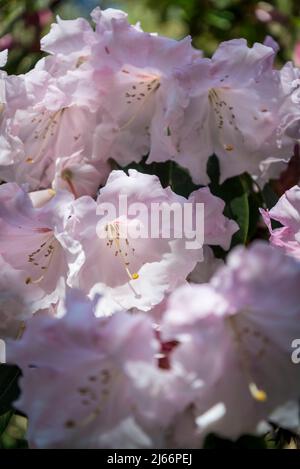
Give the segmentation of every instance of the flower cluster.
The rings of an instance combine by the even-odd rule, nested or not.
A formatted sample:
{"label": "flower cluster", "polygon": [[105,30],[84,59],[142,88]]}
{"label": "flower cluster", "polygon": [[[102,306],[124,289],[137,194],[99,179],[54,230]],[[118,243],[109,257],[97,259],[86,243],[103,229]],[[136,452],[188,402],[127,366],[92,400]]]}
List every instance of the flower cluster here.
{"label": "flower cluster", "polygon": [[[65,21],[59,18],[41,42],[41,50],[47,53],[28,74],[13,76],[0,71],[0,240],[0,338],[7,340],[7,361],[21,367],[20,396],[13,405],[29,417],[28,440],[32,448],[96,448],[201,447],[207,434],[214,433],[227,438],[266,431],[269,420],[295,430],[295,412],[287,418],[300,395],[299,370],[291,359],[293,339],[300,338],[300,187],[289,189],[271,210],[260,209],[271,234],[270,242],[254,241],[250,247],[236,246],[223,261],[240,226],[224,211],[226,203],[212,192],[207,164],[213,153],[219,160],[220,182],[247,173],[256,188],[280,174],[290,160],[300,134],[299,70],[288,64],[279,71],[273,65],[278,46],[270,38],[250,48],[243,39],[222,43],[210,60],[192,46],[190,37],[179,41],[144,32],[139,25],[130,25],[123,11],[97,8],[92,12],[93,27],[83,18]],[[165,186],[151,169],[171,160],[190,174],[195,190],[186,197]],[[0,66],[4,68],[7,53],[0,53]],[[146,161],[143,172],[135,169],[141,161]],[[154,207],[159,208],[158,219],[154,219]],[[272,220],[284,225],[275,229]]]}

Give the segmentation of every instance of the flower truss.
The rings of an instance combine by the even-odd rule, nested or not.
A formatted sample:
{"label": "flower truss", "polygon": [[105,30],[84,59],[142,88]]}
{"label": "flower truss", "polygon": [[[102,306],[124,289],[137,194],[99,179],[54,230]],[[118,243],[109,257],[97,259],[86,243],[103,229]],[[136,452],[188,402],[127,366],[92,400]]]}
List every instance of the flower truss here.
{"label": "flower truss", "polygon": [[[64,20],[58,18],[40,44],[45,56],[26,75],[8,75],[4,70],[8,52],[0,52],[0,339],[6,342],[6,362],[20,368],[19,396],[11,405],[28,417],[27,441],[31,448],[202,448],[209,434],[235,441],[243,435],[265,435],[275,425],[295,434],[299,433],[300,353],[300,187],[295,185],[270,204],[264,198],[265,188],[287,168],[300,139],[300,72],[289,62],[279,71],[273,64],[278,47],[271,38],[249,47],[243,38],[221,43],[210,60],[192,46],[190,37],[178,41],[143,31],[139,24],[131,25],[123,11],[97,8],[92,12],[92,26],[86,19]],[[270,240],[260,217],[260,213],[270,233]]]}

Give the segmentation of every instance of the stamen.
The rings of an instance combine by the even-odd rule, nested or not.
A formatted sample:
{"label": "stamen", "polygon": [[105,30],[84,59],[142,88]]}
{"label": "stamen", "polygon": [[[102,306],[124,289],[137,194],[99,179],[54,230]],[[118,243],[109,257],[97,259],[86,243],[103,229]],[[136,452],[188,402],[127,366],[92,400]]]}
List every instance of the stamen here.
{"label": "stamen", "polygon": [[73,420],[69,420],[65,421],[64,426],[69,429],[77,427],[85,427],[94,421],[102,412],[111,394],[112,384],[119,380],[121,375],[117,370],[113,370],[113,373],[111,370],[103,369],[95,376],[89,377],[88,380],[95,382],[100,378],[101,386],[100,399],[96,394],[93,389],[89,388],[89,382],[86,387],[77,389],[78,394],[85,397],[81,401],[81,403],[86,406],[91,405],[93,406],[92,410],[86,416],[86,417],[77,422]]}
{"label": "stamen", "polygon": [[[253,379],[249,355],[246,350],[243,343],[243,334],[250,335],[251,331],[247,326],[241,333],[238,328],[234,317],[229,317],[229,323],[233,331],[237,344],[238,344],[243,367],[243,371],[249,383],[249,390],[251,395],[256,401],[261,402],[265,402],[267,399],[267,394],[264,390],[259,388]],[[255,336],[260,337],[263,343],[267,343],[268,339],[263,336],[257,331],[252,331],[252,334]]]}
{"label": "stamen", "polygon": [[21,339],[26,328],[26,325],[24,321],[22,321],[20,325],[19,330],[18,330],[16,339]]}
{"label": "stamen", "polygon": [[[139,82],[135,85],[131,86],[133,93],[126,91],[125,96],[127,104],[131,104],[137,102],[141,102],[136,111],[129,119],[126,123],[121,126],[119,130],[121,131],[129,127],[135,120],[139,114],[141,110],[152,95],[159,89],[160,85],[160,78],[154,75],[141,75],[144,80]],[[127,70],[121,70],[125,73],[130,74]]]}
{"label": "stamen", "polygon": [[82,64],[86,62],[87,58],[84,56],[80,56],[77,60],[76,65],[75,63],[75,68],[79,68]]}
{"label": "stamen", "polygon": [[[105,230],[107,233],[107,237],[108,241],[107,244],[110,248],[114,245],[116,249],[115,256],[118,256],[118,252],[120,255],[120,259],[124,266],[126,272],[130,280],[135,280],[139,278],[139,274],[136,272],[131,273],[129,267],[130,263],[128,260],[128,254],[127,250],[123,250],[120,241],[120,232],[118,222],[113,222],[105,226]],[[125,238],[125,242],[128,247],[129,245],[128,238]],[[132,249],[132,253],[134,253],[134,249]]]}
{"label": "stamen", "polygon": [[[38,278],[34,279],[30,276],[25,279],[25,285],[35,284],[39,284],[45,277],[45,275],[49,268],[52,260],[56,245],[54,236],[53,235],[41,244],[39,248],[28,255],[28,263],[38,268],[43,272]],[[41,265],[41,258],[46,258],[47,262],[45,265]],[[49,231],[49,229],[44,228],[45,232]],[[43,230],[43,228],[38,229]],[[38,232],[44,232],[40,231]],[[39,258],[36,257],[39,256]]]}
{"label": "stamen", "polygon": [[[26,163],[31,164],[36,163],[40,158],[43,154],[44,149],[47,142],[47,138],[54,135],[55,128],[59,122],[59,119],[62,115],[65,109],[64,108],[57,111],[53,114],[49,116],[46,116],[46,112],[42,110],[40,118],[34,118],[30,121],[33,123],[41,124],[40,129],[38,129],[39,125],[38,125],[34,133],[34,140],[41,140],[41,144],[38,150],[36,155],[27,157],[25,160]],[[45,123],[45,118],[47,119]]]}
{"label": "stamen", "polygon": [[[224,141],[226,137],[223,135],[224,129],[224,122],[228,122],[232,129],[239,133],[241,138],[244,139],[243,135],[238,126],[236,120],[236,116],[234,112],[234,108],[231,104],[226,101],[226,95],[223,88],[216,89],[213,88],[209,90],[208,99],[214,113],[215,118],[217,127],[220,133],[221,138]],[[233,144],[223,143],[223,148],[229,152],[234,150]]]}
{"label": "stamen", "polygon": [[254,399],[260,402],[265,402],[267,399],[267,393],[263,390],[258,388],[255,383],[253,383],[253,382],[249,384],[249,389],[251,394]]}
{"label": "stamen", "polygon": [[64,169],[61,173],[61,177],[68,185],[75,198],[78,198],[78,195],[74,185],[72,181],[73,175],[72,171],[69,169]]}

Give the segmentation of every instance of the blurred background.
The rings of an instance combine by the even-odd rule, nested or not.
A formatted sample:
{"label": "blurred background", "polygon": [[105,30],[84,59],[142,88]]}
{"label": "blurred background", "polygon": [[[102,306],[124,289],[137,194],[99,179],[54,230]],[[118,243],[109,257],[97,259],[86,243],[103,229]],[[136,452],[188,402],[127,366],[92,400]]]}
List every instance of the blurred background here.
{"label": "blurred background", "polygon": [[279,64],[292,59],[299,65],[300,61],[300,0],[276,0],[272,2],[260,2],[249,0],[108,0],[0,0],[0,50],[7,48],[10,50],[8,67],[6,68],[9,73],[22,73],[28,71],[41,56],[39,48],[40,37],[46,33],[57,14],[66,19],[74,18],[80,15],[89,18],[89,12],[99,4],[102,8],[113,7],[127,11],[132,22],[140,21],[144,30],[158,33],[175,38],[182,38],[189,33],[193,38],[194,46],[203,50],[207,56],[211,55],[220,41],[241,37],[246,38],[250,44],[256,41],[263,41],[266,35],[270,35],[279,42],[281,49],[278,60]]}

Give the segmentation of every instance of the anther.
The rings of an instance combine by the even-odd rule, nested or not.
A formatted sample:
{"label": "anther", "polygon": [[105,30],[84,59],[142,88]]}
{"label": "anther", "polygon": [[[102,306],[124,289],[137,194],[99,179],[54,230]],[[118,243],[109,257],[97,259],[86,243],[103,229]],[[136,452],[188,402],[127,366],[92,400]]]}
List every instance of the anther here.
{"label": "anther", "polygon": [[267,395],[265,391],[261,389],[258,388],[255,383],[254,384],[253,382],[249,384],[249,389],[251,394],[254,399],[260,402],[265,402],[267,399]]}

